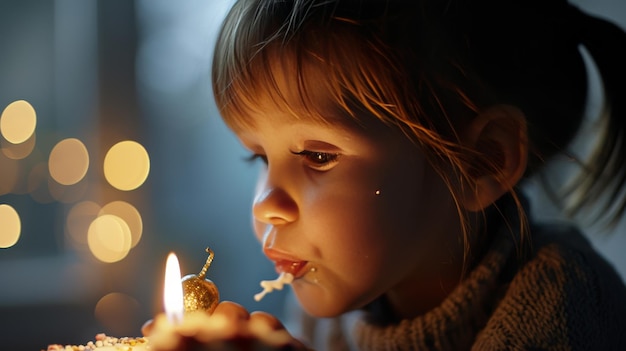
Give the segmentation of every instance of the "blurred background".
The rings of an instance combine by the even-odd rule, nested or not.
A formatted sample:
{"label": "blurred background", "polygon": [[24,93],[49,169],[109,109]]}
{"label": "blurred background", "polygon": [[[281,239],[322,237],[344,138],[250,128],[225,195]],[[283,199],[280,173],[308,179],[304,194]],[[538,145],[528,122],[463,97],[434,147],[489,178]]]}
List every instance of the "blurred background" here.
{"label": "blurred background", "polygon": [[[262,309],[281,315],[285,291],[273,293],[260,302],[252,301],[260,280],[275,278],[273,268],[264,257],[252,235],[249,211],[257,167],[242,161],[247,154],[218,118],[210,87],[210,59],[216,31],[232,0],[100,0],[9,0],[0,2],[0,107],[2,111],[0,143],[0,349],[16,351],[44,349],[49,343],[82,344],[100,332],[120,336],[139,336],[142,323],[161,311],[165,258],[171,250],[178,255],[183,275],[199,273],[206,259],[205,247],[212,247],[216,256],[206,276],[218,285],[223,300],[234,300],[253,310]],[[624,221],[614,230],[619,235],[595,234],[591,239],[626,278],[626,260],[623,255],[626,242]],[[582,7],[626,26],[626,3],[620,0],[578,0]],[[534,209],[543,217],[559,217],[547,200],[535,194],[538,204]],[[537,183],[529,182],[529,190],[534,191]]]}

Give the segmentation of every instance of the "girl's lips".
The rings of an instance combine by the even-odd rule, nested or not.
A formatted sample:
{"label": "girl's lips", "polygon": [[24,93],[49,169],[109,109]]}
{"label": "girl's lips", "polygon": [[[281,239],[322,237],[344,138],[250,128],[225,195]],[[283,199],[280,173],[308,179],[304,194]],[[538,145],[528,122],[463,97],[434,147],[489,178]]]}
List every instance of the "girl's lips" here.
{"label": "girl's lips", "polygon": [[264,248],[264,253],[268,258],[274,262],[277,273],[291,273],[295,278],[299,278],[304,273],[303,269],[307,262],[299,259],[283,252],[281,252],[271,248]]}
{"label": "girl's lips", "polygon": [[302,268],[308,263],[304,261],[275,261],[275,266],[278,273],[284,272],[287,273],[291,273],[295,278],[299,278],[303,273]]}

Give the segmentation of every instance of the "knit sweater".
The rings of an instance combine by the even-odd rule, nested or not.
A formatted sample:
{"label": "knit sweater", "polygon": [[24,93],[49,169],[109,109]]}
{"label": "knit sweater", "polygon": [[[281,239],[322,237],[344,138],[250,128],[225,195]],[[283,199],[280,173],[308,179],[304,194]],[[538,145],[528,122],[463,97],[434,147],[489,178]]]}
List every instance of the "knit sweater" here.
{"label": "knit sweater", "polygon": [[[613,267],[597,253],[589,242],[577,229],[565,224],[539,224],[531,222],[529,243],[532,248],[520,254],[520,234],[515,229],[519,223],[516,208],[509,199],[502,199],[499,205],[506,217],[493,232],[491,243],[482,257],[467,276],[437,307],[417,317],[396,322],[383,322],[393,319],[391,311],[385,307],[384,296],[363,311],[356,311],[333,319],[316,319],[309,316],[297,307],[295,301],[288,302],[292,324],[290,330],[314,348],[325,351],[354,350],[536,350],[626,350],[626,287]],[[526,213],[530,213],[527,202],[522,198]],[[372,313],[372,306],[376,306],[376,313]]]}
{"label": "knit sweater", "polygon": [[[514,244],[520,241],[510,231],[510,226],[499,231],[489,250],[469,274],[437,308],[415,318],[385,325],[369,323],[367,318],[359,318],[352,332],[354,340],[345,337],[348,333],[340,320],[331,321],[322,350],[344,350],[353,342],[361,350],[626,350],[626,287],[614,269],[592,247],[588,240],[573,228],[562,225],[536,225],[531,228],[533,248],[522,261]],[[314,329],[320,330],[309,321],[309,340],[320,338],[311,334]]]}

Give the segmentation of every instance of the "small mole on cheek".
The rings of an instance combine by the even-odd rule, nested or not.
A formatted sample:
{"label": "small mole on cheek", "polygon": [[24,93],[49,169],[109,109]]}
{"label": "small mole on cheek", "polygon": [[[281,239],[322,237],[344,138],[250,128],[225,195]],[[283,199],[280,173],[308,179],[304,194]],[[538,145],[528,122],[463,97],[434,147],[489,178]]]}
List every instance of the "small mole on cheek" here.
{"label": "small mole on cheek", "polygon": [[[317,275],[313,276],[313,282],[317,284],[318,282],[319,284],[319,280],[317,276],[315,276]],[[313,273],[317,272],[317,268],[315,267],[311,267],[309,271],[312,273]]]}

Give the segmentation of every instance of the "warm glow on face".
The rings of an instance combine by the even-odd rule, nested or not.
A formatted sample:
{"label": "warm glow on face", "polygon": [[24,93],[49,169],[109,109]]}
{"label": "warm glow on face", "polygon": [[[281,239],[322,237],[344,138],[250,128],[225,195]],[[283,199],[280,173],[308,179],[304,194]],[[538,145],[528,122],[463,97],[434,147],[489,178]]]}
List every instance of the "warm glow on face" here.
{"label": "warm glow on face", "polygon": [[123,141],[116,144],[107,152],[104,162],[104,175],[108,182],[114,187],[120,190],[126,191],[133,190],[141,186],[148,177],[150,166],[150,162],[148,154],[144,147],[139,143],[132,141]]}
{"label": "warm glow on face", "polygon": [[140,241],[142,234],[143,224],[141,216],[136,208],[127,202],[123,201],[115,201],[105,205],[100,211],[100,215],[107,214],[114,215],[124,220],[129,227],[132,240],[131,243],[131,248],[136,246],[136,244]]}
{"label": "warm glow on face", "polygon": [[71,208],[67,216],[66,227],[66,232],[72,242],[81,245],[87,244],[88,231],[91,224],[98,216],[101,208],[97,203],[90,201],[84,201],[76,204]]}
{"label": "warm glow on face", "polygon": [[21,224],[20,219],[18,214],[14,208],[8,205],[4,204],[0,204],[0,248],[8,248],[16,244],[20,236],[21,230]]}
{"label": "warm glow on face", "polygon": [[22,100],[18,100],[8,105],[4,110],[0,118],[0,132],[8,142],[15,144],[19,144],[24,142],[29,139],[35,130],[36,124],[36,113],[33,107],[26,101]]}
{"label": "warm glow on face", "polygon": [[83,143],[79,140],[74,138],[69,138],[61,141],[55,145],[50,154],[48,163],[50,175],[54,180],[63,185],[70,185],[78,183],[85,175],[89,166],[89,157],[87,149]]}
{"label": "warm glow on face", "polygon": [[164,295],[164,303],[165,313],[171,323],[177,323],[182,320],[184,308],[183,301],[183,291],[181,279],[181,273],[178,259],[174,253],[170,253],[167,259],[165,272]]}
{"label": "warm glow on face", "polygon": [[104,215],[96,218],[89,227],[88,232],[88,245],[90,250],[95,257],[101,261],[110,263],[119,261],[126,257],[131,247],[131,236],[129,226],[120,218],[113,215]]}

